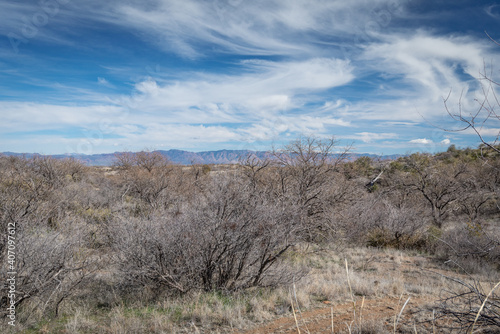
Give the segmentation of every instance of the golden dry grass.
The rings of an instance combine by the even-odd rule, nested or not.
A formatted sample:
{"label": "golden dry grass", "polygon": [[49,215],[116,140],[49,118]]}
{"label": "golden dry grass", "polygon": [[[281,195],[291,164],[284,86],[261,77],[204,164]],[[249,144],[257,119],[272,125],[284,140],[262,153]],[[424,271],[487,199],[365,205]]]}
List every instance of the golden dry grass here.
{"label": "golden dry grass", "polygon": [[[99,308],[82,301],[69,300],[62,305],[60,318],[47,322],[41,322],[30,328],[17,327],[19,333],[94,333],[98,334],[125,333],[229,333],[242,332],[279,318],[292,316],[291,299],[294,303],[294,307],[300,326],[304,326],[303,313],[325,308],[347,305],[345,309],[335,311],[345,322],[336,325],[338,332],[353,333],[376,333],[391,332],[395,317],[408,297],[418,301],[423,310],[428,302],[429,306],[450,283],[447,279],[430,271],[446,273],[433,259],[423,255],[388,249],[357,248],[340,251],[318,251],[311,246],[296,249],[287,259],[293,266],[310,268],[309,274],[295,283],[295,290],[293,286],[270,289],[260,288],[238,293],[227,294],[220,292],[194,292],[182,297],[163,297],[153,303],[140,300]],[[415,332],[412,322],[432,319],[431,312],[415,314],[412,319],[403,312],[397,327],[400,332]],[[368,306],[369,301],[385,300],[400,301],[399,306],[384,309],[382,318],[369,316],[374,309],[360,307],[365,301]],[[346,274],[345,261],[349,267],[349,283]],[[421,326],[418,332],[424,332]]]}

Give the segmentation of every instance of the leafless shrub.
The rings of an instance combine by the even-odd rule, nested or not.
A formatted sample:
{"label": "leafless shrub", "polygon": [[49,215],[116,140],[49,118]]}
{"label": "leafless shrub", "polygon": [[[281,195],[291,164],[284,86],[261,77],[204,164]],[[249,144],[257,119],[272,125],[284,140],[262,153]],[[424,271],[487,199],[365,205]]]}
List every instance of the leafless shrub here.
{"label": "leafless shrub", "polygon": [[463,169],[466,170],[465,177],[460,178],[460,187],[459,194],[454,204],[456,208],[455,215],[460,219],[465,218],[470,224],[474,224],[478,223],[483,215],[490,216],[495,213],[496,209],[497,194],[495,192],[496,187],[494,186],[497,172],[490,163],[484,164],[481,160],[464,164]]}
{"label": "leafless shrub", "polygon": [[150,172],[154,169],[160,167],[166,167],[169,163],[168,159],[159,152],[152,152],[142,151],[135,153],[135,161],[136,165]]}
{"label": "leafless shrub", "polygon": [[117,181],[117,186],[119,190],[121,202],[129,202],[133,198],[132,215],[146,215],[150,214],[156,210],[168,210],[172,205],[180,200],[179,193],[183,192],[182,187],[187,187],[187,178],[179,167],[171,166],[155,167],[150,171],[140,168],[133,168],[123,172],[121,174]]}
{"label": "leafless shrub", "polygon": [[436,251],[437,254],[449,262],[458,266],[463,271],[469,274],[480,272],[487,273],[488,269],[495,272],[500,268],[500,239],[498,233],[497,227],[488,228],[486,224],[473,223],[467,222],[452,229],[443,234],[440,238],[440,246]]}
{"label": "leafless shrub", "polygon": [[318,241],[323,239],[325,204],[325,193],[334,182],[334,175],[339,165],[346,159],[349,148],[346,148],[339,153],[334,152],[337,143],[335,139],[331,138],[323,140],[311,136],[309,137],[302,137],[292,142],[283,148],[272,152],[273,158],[279,168],[277,172],[278,180],[276,189],[277,195],[285,199],[298,208],[301,214],[302,230],[301,234],[311,241]]}
{"label": "leafless shrub", "polygon": [[402,249],[412,249],[425,247],[427,240],[426,231],[428,223],[421,207],[413,206],[406,202],[400,205],[396,205],[387,198],[370,194],[371,195],[356,203],[341,219],[349,239],[360,244],[376,247],[392,247]]}
{"label": "leafless shrub", "polygon": [[184,174],[181,166],[174,166],[169,163],[168,159],[158,152],[146,152],[142,151],[137,153],[127,153],[118,154],[115,164],[121,167],[123,170],[117,180],[117,185],[120,189],[122,201],[125,201],[129,197],[137,199],[132,211],[134,215],[139,215],[143,214],[147,215],[156,210],[165,210],[171,207],[176,200],[175,194],[183,191],[179,188],[187,185],[188,173]]}
{"label": "leafless shrub", "polygon": [[476,108],[472,110],[463,110],[463,93],[460,97],[458,104],[458,111],[455,111],[450,107],[449,100],[450,95],[444,99],[444,106],[449,116],[458,123],[461,127],[453,130],[445,129],[447,131],[459,132],[469,130],[476,134],[484,146],[497,153],[500,153],[500,149],[498,143],[500,133],[497,133],[491,140],[486,137],[483,130],[486,127],[495,128],[500,118],[499,112],[500,104],[500,100],[498,96],[497,90],[500,84],[495,78],[492,66],[488,67],[485,63],[482,72],[477,80],[481,89],[479,97],[474,99]]}
{"label": "leafless shrub", "polygon": [[393,163],[393,177],[399,186],[412,191],[419,195],[431,214],[434,224],[440,229],[446,220],[453,213],[454,203],[462,194],[462,180],[467,177],[467,170],[463,164],[446,164],[440,163],[427,154],[412,154],[412,155]]}
{"label": "leafless shrub", "polygon": [[198,201],[180,215],[160,218],[156,217],[146,221],[133,220],[120,222],[115,234],[116,247],[119,252],[121,271],[135,284],[150,286],[154,288],[166,287],[168,290],[183,293],[193,289],[212,290],[236,290],[256,286],[271,286],[286,283],[292,274],[281,268],[281,258],[295,242],[294,229],[297,220],[293,211],[276,203],[268,203],[251,191],[248,185],[226,176],[221,176],[214,179],[210,191],[197,199]]}
{"label": "leafless shrub", "polygon": [[356,178],[349,178],[341,173],[334,173],[332,178],[322,197],[322,203],[324,210],[320,217],[315,218],[320,218],[321,228],[320,232],[323,240],[327,241],[328,245],[335,247],[342,246],[346,244],[361,241],[366,233],[366,226],[363,225],[364,221],[363,215],[370,209],[369,201],[372,196],[366,190],[364,186],[366,180],[361,181]]}
{"label": "leafless shrub", "polygon": [[115,153],[114,158],[115,158],[113,164],[115,166],[122,169],[128,169],[135,165],[136,165],[136,158],[134,153],[130,152],[121,152],[119,153]]}
{"label": "leafless shrub", "polygon": [[[16,307],[20,312],[21,319],[27,320],[35,307],[40,314],[58,313],[59,306],[63,300],[75,292],[74,288],[88,275],[88,259],[85,259],[84,252],[85,247],[82,241],[85,231],[73,226],[73,220],[65,216],[64,207],[72,198],[63,195],[68,187],[81,180],[85,172],[85,166],[73,160],[64,160],[60,161],[47,157],[35,157],[31,159],[10,157],[0,157],[0,218],[6,232],[8,223],[15,230],[16,270],[17,274],[16,285],[17,300]],[[2,258],[6,258],[6,237],[7,233],[3,233],[0,241]],[[12,270],[7,270],[7,261],[2,261],[2,281],[6,281],[5,273]],[[7,302],[3,298],[2,303]]]}
{"label": "leafless shrub", "polygon": [[146,151],[135,152],[137,153],[127,152],[115,153],[115,158],[114,165],[122,169],[127,169],[131,168],[135,166],[144,169],[149,172],[156,168],[160,167],[164,167],[170,164],[167,158],[159,152],[155,151],[154,152]]}
{"label": "leafless shrub", "polygon": [[[64,175],[59,169],[55,167],[56,162],[49,158],[45,159],[36,158],[32,159],[10,157],[8,158],[2,158],[2,168],[0,171],[0,216],[3,229],[6,232],[8,223],[14,225],[19,231],[36,226],[43,226],[50,225],[52,221],[52,217],[58,206],[58,203],[51,200],[56,190],[61,186],[64,181]],[[0,250],[4,250],[6,234],[1,234],[0,239]]]}
{"label": "leafless shrub", "polygon": [[372,214],[368,219],[367,223],[370,228],[368,235],[368,245],[378,247],[383,246],[387,246],[404,249],[424,248],[426,241],[426,235],[425,235],[427,223],[422,217],[422,209],[414,207],[407,204],[398,207],[387,201],[384,201],[372,209]]}
{"label": "leafless shrub", "polygon": [[27,160],[27,164],[29,169],[32,174],[37,176],[51,187],[60,186],[64,182],[65,178],[65,171],[61,166],[61,162],[57,160],[47,156],[36,156],[31,159]]}
{"label": "leafless shrub", "polygon": [[[77,286],[90,277],[95,269],[96,260],[91,258],[85,247],[84,238],[85,231],[76,228],[74,222],[68,222],[67,226],[56,231],[41,227],[35,227],[16,232],[16,283],[16,306],[19,316],[19,321],[24,322],[35,321],[38,317],[53,314],[57,316],[61,303],[76,292]],[[13,270],[7,270],[7,264],[4,260],[5,266],[2,262],[2,273]],[[2,300],[2,310],[6,310],[6,300]],[[7,296],[5,289],[2,289],[2,295]],[[3,274],[2,277],[5,282],[6,278]]]}
{"label": "leafless shrub", "polygon": [[476,329],[488,333],[496,333],[500,327],[500,301],[497,289],[498,285],[490,285],[485,289],[484,285],[473,279],[470,280],[447,277],[453,284],[453,289],[444,292],[446,297],[439,299],[437,319],[445,319],[440,324],[441,329],[451,329],[460,330],[460,332],[472,333]]}
{"label": "leafless shrub", "polygon": [[250,185],[254,190],[255,188],[265,186],[266,178],[266,174],[273,165],[273,161],[269,158],[261,159],[253,154],[249,154],[249,155],[241,159],[239,163],[243,168],[243,174],[247,177],[250,182]]}

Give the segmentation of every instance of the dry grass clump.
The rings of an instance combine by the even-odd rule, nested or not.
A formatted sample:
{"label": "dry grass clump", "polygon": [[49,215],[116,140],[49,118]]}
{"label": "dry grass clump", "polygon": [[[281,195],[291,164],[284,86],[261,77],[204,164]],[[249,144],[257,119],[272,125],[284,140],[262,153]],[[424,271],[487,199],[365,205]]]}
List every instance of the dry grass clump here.
{"label": "dry grass clump", "polygon": [[383,334],[390,333],[385,324],[385,321],[381,319],[370,319],[364,321],[360,324],[356,326],[352,329],[352,333],[367,334]]}
{"label": "dry grass clump", "polygon": [[[411,258],[400,251],[388,249],[380,250],[369,248],[357,248],[345,250],[346,259],[349,264],[349,278],[353,295],[361,297],[373,298],[388,297],[398,297],[403,293],[410,293],[414,295],[421,295],[437,293],[444,286],[445,280],[432,277],[418,269]],[[303,289],[318,301],[344,302],[350,298],[346,285],[345,265],[337,252],[330,257],[318,256],[311,254],[309,261],[315,265],[310,274],[298,284],[299,290]],[[418,261],[425,261],[420,257]]]}
{"label": "dry grass clump", "polygon": [[[164,297],[153,303],[147,299],[97,308],[84,302],[80,303],[67,304],[61,308],[61,315],[58,321],[53,321],[46,323],[39,323],[31,329],[37,332],[64,333],[66,331],[72,333],[206,333],[229,333],[235,329],[248,328],[254,324],[270,320],[280,315],[289,314],[290,310],[289,291],[285,288],[266,289],[261,288],[238,293],[208,292],[194,292],[181,297]],[[307,294],[299,292],[297,298],[302,307],[307,308],[310,302]]]}

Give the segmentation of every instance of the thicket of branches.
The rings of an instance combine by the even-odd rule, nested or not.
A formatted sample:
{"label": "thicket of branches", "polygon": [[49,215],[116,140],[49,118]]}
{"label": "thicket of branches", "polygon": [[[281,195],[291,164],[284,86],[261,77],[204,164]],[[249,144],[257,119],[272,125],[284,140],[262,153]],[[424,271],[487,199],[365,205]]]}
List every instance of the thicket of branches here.
{"label": "thicket of branches", "polygon": [[[0,157],[0,216],[4,232],[9,223],[16,225],[18,311],[24,321],[41,316],[57,315],[61,304],[73,298],[89,298],[98,291],[103,279],[114,283],[120,298],[128,298],[147,290],[154,299],[164,295],[181,295],[196,291],[223,291],[228,293],[248,288],[286,285],[307,273],[303,269],[291,266],[287,256],[300,244],[314,243],[323,247],[354,245],[416,249],[431,253],[470,272],[488,269],[498,272],[500,265],[499,209],[500,161],[493,152],[487,165],[482,161],[479,150],[458,150],[453,147],[439,155],[415,154],[392,161],[375,161],[366,157],[349,162],[347,149],[338,154],[335,140],[307,137],[297,139],[281,149],[274,150],[264,160],[252,155],[244,157],[237,166],[175,166],[156,152],[129,153],[117,155],[116,166],[110,171],[88,167],[72,159]],[[0,233],[1,273],[7,273],[7,233]],[[489,299],[489,310],[499,309],[497,294]],[[7,291],[5,286],[2,290],[1,309],[6,310]],[[476,325],[492,323],[484,319]]]}

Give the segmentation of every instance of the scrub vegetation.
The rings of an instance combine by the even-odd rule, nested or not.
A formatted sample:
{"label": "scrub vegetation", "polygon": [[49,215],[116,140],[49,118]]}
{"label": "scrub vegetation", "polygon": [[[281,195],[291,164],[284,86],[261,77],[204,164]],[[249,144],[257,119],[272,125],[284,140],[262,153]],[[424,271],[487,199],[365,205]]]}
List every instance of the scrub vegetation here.
{"label": "scrub vegetation", "polygon": [[[301,312],[350,303],[350,319],[339,323],[332,315],[333,331],[361,333],[457,331],[494,332],[500,330],[500,289],[493,289],[500,279],[500,160],[498,151],[490,147],[460,150],[451,145],[447,152],[434,155],[414,154],[392,161],[379,161],[364,157],[350,162],[347,148],[339,152],[335,140],[304,137],[270,153],[267,160],[248,155],[236,165],[216,166],[177,166],[155,152],[118,154],[113,168],[88,167],[72,159],[0,157],[1,280],[7,283],[8,261],[8,226],[15,226],[16,327],[8,326],[9,287],[4,283],[1,293],[2,327],[15,332],[36,333],[222,333],[249,330],[259,323],[286,316],[297,318],[296,327],[307,333],[307,322],[300,322]],[[385,299],[401,300],[398,310],[386,311],[383,318],[369,317],[372,300]],[[403,305],[409,296],[422,302],[404,309]]]}

